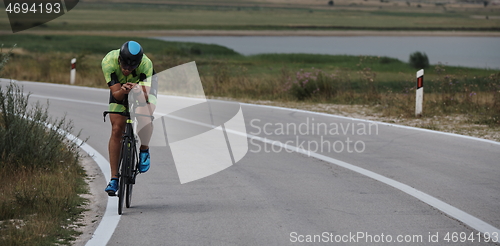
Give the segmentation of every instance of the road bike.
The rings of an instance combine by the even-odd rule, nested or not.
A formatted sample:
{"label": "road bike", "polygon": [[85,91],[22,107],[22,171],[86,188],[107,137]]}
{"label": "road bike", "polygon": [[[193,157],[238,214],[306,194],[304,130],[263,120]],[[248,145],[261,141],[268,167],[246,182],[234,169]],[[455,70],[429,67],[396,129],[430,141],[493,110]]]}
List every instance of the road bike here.
{"label": "road bike", "polygon": [[119,186],[117,194],[118,198],[118,214],[122,215],[123,209],[123,204],[124,200],[127,208],[130,208],[132,196],[133,186],[136,182],[136,178],[139,173],[138,143],[138,139],[134,132],[134,127],[137,116],[144,117],[149,117],[153,121],[153,116],[134,113],[138,105],[134,103],[130,105],[131,110],[127,110],[124,112],[119,112],[103,111],[104,122],[107,114],[119,114],[127,117],[126,121],[125,130],[122,136],[119,163],[119,172],[118,176],[119,180]]}

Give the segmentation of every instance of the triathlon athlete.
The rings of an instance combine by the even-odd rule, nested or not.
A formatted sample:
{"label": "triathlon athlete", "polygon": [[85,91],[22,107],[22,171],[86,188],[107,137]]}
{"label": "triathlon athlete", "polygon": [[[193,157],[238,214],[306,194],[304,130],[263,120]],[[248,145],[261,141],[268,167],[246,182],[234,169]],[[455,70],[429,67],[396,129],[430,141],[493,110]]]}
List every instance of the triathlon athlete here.
{"label": "triathlon athlete", "polygon": [[[153,79],[154,72],[152,62],[144,53],[140,44],[134,41],[127,41],[122,45],[120,49],[110,51],[102,60],[102,68],[105,79],[110,89],[109,106],[109,111],[116,112],[123,112],[128,109],[128,93],[134,93],[136,94],[143,93],[143,105],[136,108],[136,113],[146,115],[152,115],[156,104],[156,86],[151,84],[157,83]],[[111,179],[105,190],[110,196],[114,196],[118,188],[118,170],[120,150],[120,143],[125,127],[127,117],[119,114],[109,114],[112,127],[111,135],[108,148],[111,173]],[[138,134],[141,141],[140,154],[139,172],[143,173],[148,171],[150,167],[149,141],[150,141],[153,128],[150,117],[137,117],[138,124],[137,129],[140,129]]]}

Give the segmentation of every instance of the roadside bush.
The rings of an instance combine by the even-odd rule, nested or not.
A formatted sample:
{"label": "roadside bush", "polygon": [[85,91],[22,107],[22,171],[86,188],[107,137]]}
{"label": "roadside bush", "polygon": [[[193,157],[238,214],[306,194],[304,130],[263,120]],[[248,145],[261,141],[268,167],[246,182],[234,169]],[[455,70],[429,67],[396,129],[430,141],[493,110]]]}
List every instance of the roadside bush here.
{"label": "roadside bush", "polygon": [[304,100],[311,97],[314,94],[320,92],[317,84],[317,80],[318,72],[314,73],[310,72],[306,72],[302,69],[295,74],[295,79],[290,77],[285,85],[285,91],[289,91],[297,100]]}
{"label": "roadside bush", "polygon": [[[24,96],[22,88],[12,82],[5,88],[0,87],[0,167],[4,167],[8,165],[11,168],[33,168],[37,167],[41,168],[50,169],[55,165],[59,164],[57,160],[63,155],[73,155],[73,158],[76,162],[78,157],[75,151],[62,151],[65,150],[76,150],[77,144],[68,141],[61,131],[72,132],[72,123],[68,122],[64,119],[52,120],[48,114],[47,108],[38,103],[29,108],[28,103],[29,96]],[[47,128],[46,124],[50,124],[52,128]]]}
{"label": "roadside bush", "polygon": [[288,76],[285,86],[284,91],[290,93],[292,97],[298,100],[305,100],[311,98],[314,100],[324,101],[332,100],[338,93],[341,86],[338,79],[335,74],[330,74],[318,69],[315,69],[311,72],[307,72],[302,69],[296,73],[294,78]]}
{"label": "roadside bush", "polygon": [[415,52],[411,54],[410,55],[409,62],[410,66],[417,69],[421,69],[428,68],[430,64],[429,65],[429,60],[426,54],[424,53],[419,52]]}

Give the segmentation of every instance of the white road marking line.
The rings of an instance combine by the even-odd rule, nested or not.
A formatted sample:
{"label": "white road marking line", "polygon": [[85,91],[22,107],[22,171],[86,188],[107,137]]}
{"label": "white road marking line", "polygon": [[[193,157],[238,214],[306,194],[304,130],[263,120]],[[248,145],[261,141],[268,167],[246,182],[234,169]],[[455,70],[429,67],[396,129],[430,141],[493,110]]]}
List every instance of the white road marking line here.
{"label": "white road marking line", "polygon": [[45,96],[40,95],[36,94],[30,94],[30,97],[35,97],[47,99],[58,100],[77,103],[82,103],[95,105],[102,106],[109,106],[109,104],[107,103],[101,103],[89,101],[80,100],[64,98],[61,97]]}

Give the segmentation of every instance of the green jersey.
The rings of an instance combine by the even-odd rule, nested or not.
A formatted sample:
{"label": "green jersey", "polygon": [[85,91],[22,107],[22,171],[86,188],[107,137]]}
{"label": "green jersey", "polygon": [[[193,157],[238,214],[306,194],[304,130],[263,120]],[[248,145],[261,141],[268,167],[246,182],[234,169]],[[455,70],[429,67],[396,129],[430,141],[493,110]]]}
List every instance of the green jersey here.
{"label": "green jersey", "polygon": [[105,79],[109,86],[117,83],[124,84],[128,82],[135,83],[144,86],[151,86],[151,78],[153,74],[153,65],[150,59],[144,54],[142,60],[140,64],[130,75],[126,76],[122,74],[118,60],[120,49],[110,51],[103,59],[102,62],[102,70],[104,74]]}
{"label": "green jersey", "polygon": [[[153,65],[150,59],[144,54],[140,65],[127,76],[123,75],[118,60],[120,49],[116,49],[109,52],[103,59],[101,64],[103,73],[108,86],[111,86],[118,83],[123,84],[128,82],[150,87],[150,92],[148,98],[148,102],[156,104],[156,96],[157,82],[152,80],[154,73]],[[109,104],[109,111],[118,112],[123,112],[125,109],[126,100],[122,101],[117,101],[110,92]]]}

